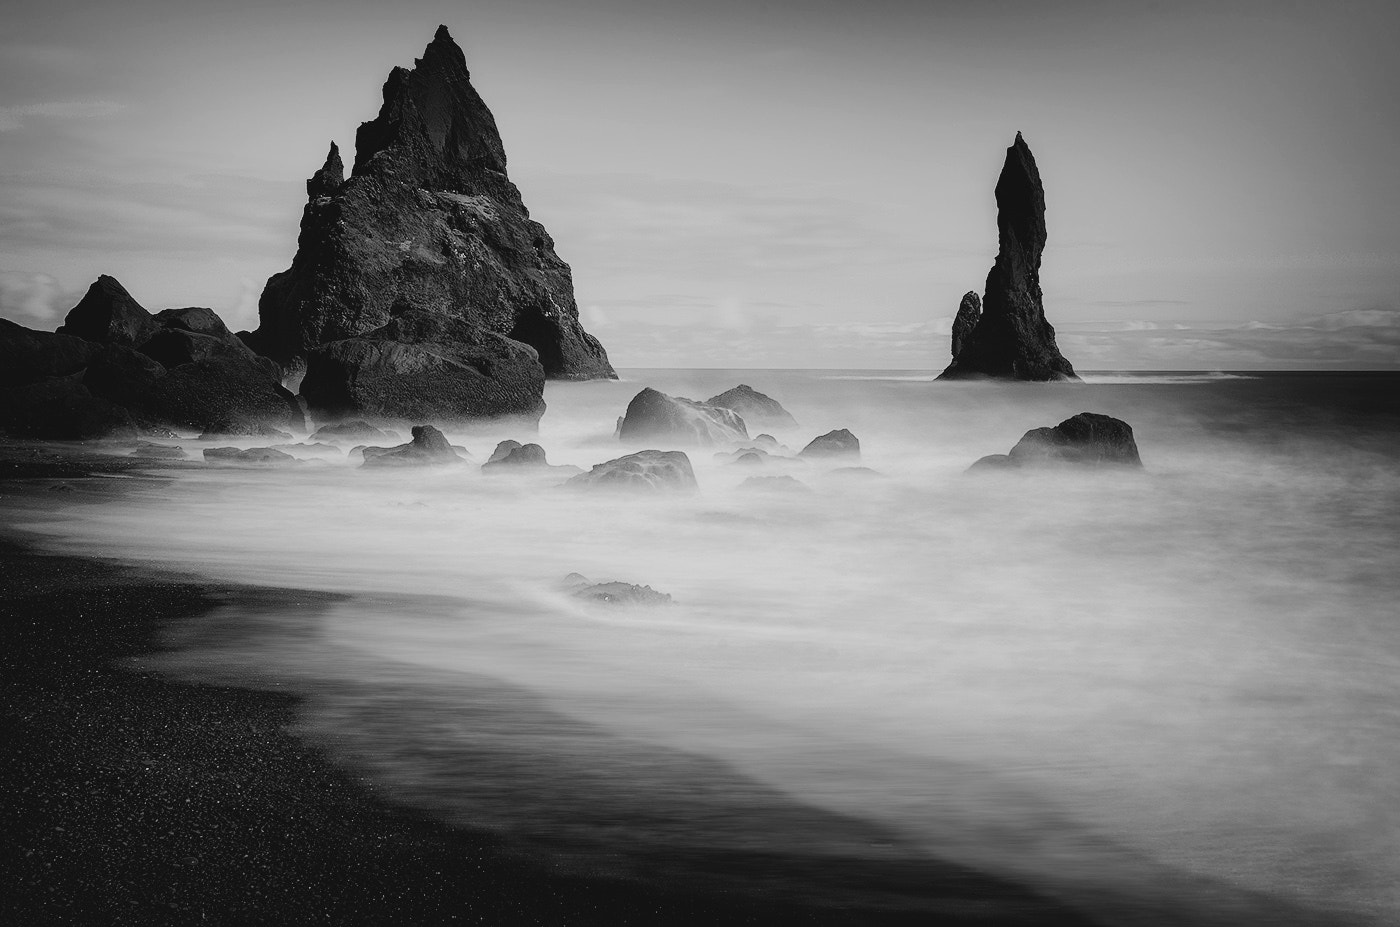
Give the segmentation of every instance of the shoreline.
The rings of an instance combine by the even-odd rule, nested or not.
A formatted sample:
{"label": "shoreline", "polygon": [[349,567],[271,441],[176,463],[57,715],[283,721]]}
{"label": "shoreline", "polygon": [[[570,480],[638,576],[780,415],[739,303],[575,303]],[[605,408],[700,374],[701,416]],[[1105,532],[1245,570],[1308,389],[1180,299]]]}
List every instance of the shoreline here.
{"label": "shoreline", "polygon": [[[240,586],[44,551],[7,522],[0,532],[0,621],[4,636],[4,707],[12,757],[0,779],[5,839],[0,908],[16,923],[292,923],[322,920],[338,923],[538,923],[1087,924],[1091,920],[1018,884],[932,859],[888,866],[844,860],[738,858],[719,853],[695,867],[745,875],[753,867],[753,891],[594,876],[560,872],[546,860],[523,857],[492,835],[449,825],[391,800],[291,732],[302,695],[174,680],[139,667],[136,658],[160,652],[163,632],[228,603],[290,608],[336,598],[331,594]],[[61,507],[71,494],[42,495],[55,485],[93,474],[163,469],[151,461],[20,447],[0,454],[0,505],[16,498]],[[832,904],[829,880],[891,889],[897,899],[923,889],[916,907]],[[765,889],[763,868],[812,885],[824,902]]]}

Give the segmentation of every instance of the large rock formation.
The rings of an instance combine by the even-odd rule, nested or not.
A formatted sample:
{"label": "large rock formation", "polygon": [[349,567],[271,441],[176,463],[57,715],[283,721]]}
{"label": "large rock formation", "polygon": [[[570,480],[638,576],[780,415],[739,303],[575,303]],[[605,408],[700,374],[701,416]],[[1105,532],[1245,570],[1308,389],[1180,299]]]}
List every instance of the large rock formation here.
{"label": "large rock formation", "polygon": [[1044,190],[1034,158],[1019,132],[1007,155],[995,192],[998,209],[999,252],[987,279],[985,293],[979,311],[974,294],[965,295],[952,328],[953,361],[941,375],[941,379],[994,378],[1025,380],[1051,380],[1075,378],[1072,365],[1061,355],[1056,344],[1054,329],[1044,315],[1039,273],[1046,237]]}
{"label": "large rock formation", "polygon": [[442,26],[412,70],[394,68],[383,88],[383,104],[377,118],[359,126],[352,176],[345,180],[339,151],[333,144],[325,164],[310,180],[297,253],[289,269],[270,278],[260,300],[258,330],[244,336],[258,352],[293,367],[319,346],[381,330],[398,311],[414,310],[441,316],[529,345],[550,378],[586,379],[616,376],[600,343],[581,328],[574,297],[570,267],[557,255],[547,230],[530,219],[519,192],[506,175],[506,157],[493,116],[471,84],[463,53]]}
{"label": "large rock formation", "polygon": [[732,410],[680,397],[673,397],[651,388],[644,388],[631,401],[618,426],[618,436],[622,441],[643,442],[657,439],[702,446],[748,440],[747,428],[743,419]]}
{"label": "large rock formation", "polygon": [[299,427],[305,422],[295,397],[276,381],[274,366],[231,335],[211,310],[199,308],[168,310],[152,317],[115,279],[103,275],[69,313],[58,333],[38,332],[0,319],[0,429],[16,437],[71,439],[131,436],[138,426],[254,433],[267,426]]}
{"label": "large rock formation", "polygon": [[522,416],[535,423],[546,409],[542,397],[545,375],[533,348],[454,317],[419,311],[410,311],[392,316],[384,326],[359,336],[321,345],[310,351],[300,393],[313,413],[324,418],[348,417],[395,420],[432,419],[451,422],[490,417]]}

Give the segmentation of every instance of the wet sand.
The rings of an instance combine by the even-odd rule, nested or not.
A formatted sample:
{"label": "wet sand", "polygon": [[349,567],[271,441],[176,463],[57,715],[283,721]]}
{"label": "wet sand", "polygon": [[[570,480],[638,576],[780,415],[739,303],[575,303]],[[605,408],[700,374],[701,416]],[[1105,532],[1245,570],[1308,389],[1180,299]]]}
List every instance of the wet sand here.
{"label": "wet sand", "polygon": [[[101,561],[42,553],[13,524],[18,505],[61,506],[70,498],[115,490],[110,479],[93,483],[86,474],[150,469],[152,462],[91,455],[79,448],[8,447],[0,455],[0,648],[7,763],[0,765],[0,920],[10,923],[293,923],[902,924],[1083,924],[1091,921],[1021,886],[965,867],[923,859],[891,861],[677,849],[640,878],[621,879],[560,866],[546,854],[522,853],[491,834],[446,824],[388,801],[369,780],[339,767],[293,734],[299,695],[184,682],[145,669],[140,657],[161,651],[170,632],[221,606],[316,609],[334,598],[321,593],[210,584],[173,571],[164,575]],[[821,827],[848,825],[774,794],[769,811],[784,818],[809,816]]]}

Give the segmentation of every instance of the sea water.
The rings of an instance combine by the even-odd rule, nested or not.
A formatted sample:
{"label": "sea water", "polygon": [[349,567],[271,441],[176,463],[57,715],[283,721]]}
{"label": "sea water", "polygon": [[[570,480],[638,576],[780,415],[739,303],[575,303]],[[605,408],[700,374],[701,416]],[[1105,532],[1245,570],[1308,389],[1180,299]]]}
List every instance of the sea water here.
{"label": "sea water", "polygon": [[[795,452],[819,433],[848,427],[862,442],[859,464],[776,459],[749,468],[688,447],[700,490],[691,496],[618,496],[561,489],[562,475],[491,475],[472,465],[423,470],[359,469],[343,459],[279,470],[187,469],[129,482],[126,493],[33,526],[64,549],[171,567],[222,580],[340,594],[300,608],[224,610],[173,639],[161,666],[186,677],[289,688],[306,696],[299,731],[398,800],[590,873],[686,879],[685,849],[947,860],[1016,879],[1115,923],[1266,919],[1273,901],[1331,923],[1393,923],[1400,911],[1400,379],[1388,375],[1105,374],[1066,384],[937,383],[920,371],[628,371],[620,382],[550,383],[540,429],[448,433],[480,463],[501,438],[542,443],[552,464],[587,467],[634,449],[613,437],[616,418],[643,385],[701,400],[743,382],[780,400],[800,424],[768,432]],[[1145,470],[966,473],[969,463],[1082,410],[1114,415],[1133,425]],[[604,609],[570,597],[560,581],[570,574],[649,585],[674,604]],[[750,476],[791,475],[811,491],[765,492],[744,484]]]}

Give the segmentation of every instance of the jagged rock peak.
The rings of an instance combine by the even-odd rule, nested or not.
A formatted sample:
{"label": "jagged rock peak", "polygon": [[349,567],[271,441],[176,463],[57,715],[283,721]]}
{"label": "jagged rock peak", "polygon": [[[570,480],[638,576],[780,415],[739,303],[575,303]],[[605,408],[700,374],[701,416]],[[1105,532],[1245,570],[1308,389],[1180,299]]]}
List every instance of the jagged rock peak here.
{"label": "jagged rock peak", "polygon": [[442,182],[468,172],[487,170],[506,174],[506,154],[493,116],[471,83],[463,51],[441,25],[412,70],[394,67],[383,88],[383,101],[378,117],[361,125],[356,136],[356,153],[353,173],[357,175],[368,168],[375,157],[383,152],[403,151],[412,166],[427,170],[424,179]]}
{"label": "jagged rock peak", "polygon": [[995,190],[999,251],[987,279],[979,315],[966,295],[953,324],[953,360],[940,378],[992,378],[1026,380],[1075,379],[1072,365],[1058,352],[1054,329],[1045,316],[1039,277],[1042,255],[1047,240],[1044,189],[1033,154],[1019,132],[1008,150]]}
{"label": "jagged rock peak", "polygon": [[131,296],[122,284],[113,277],[103,274],[92,284],[78,304],[66,314],[64,324],[57,329],[58,333],[79,337],[92,342],[117,344],[129,347],[140,345],[152,336],[159,327],[153,316]]}
{"label": "jagged rock peak", "polygon": [[307,191],[310,198],[334,195],[344,185],[344,169],[338,145],[332,140],[324,165],[307,181]]}
{"label": "jagged rock peak", "polygon": [[952,325],[952,338],[951,351],[954,358],[958,356],[967,337],[975,327],[980,318],[982,309],[980,296],[974,291],[968,291],[962,298]]}

